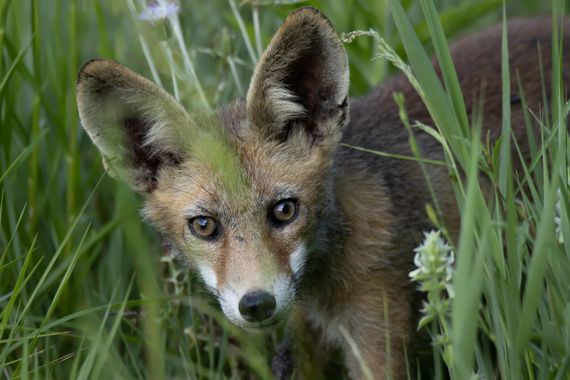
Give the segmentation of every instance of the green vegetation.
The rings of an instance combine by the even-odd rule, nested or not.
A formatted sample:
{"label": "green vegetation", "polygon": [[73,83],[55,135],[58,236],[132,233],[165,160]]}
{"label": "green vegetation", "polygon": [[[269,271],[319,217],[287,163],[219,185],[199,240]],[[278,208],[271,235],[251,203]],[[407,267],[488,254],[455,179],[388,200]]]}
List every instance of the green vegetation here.
{"label": "green vegetation", "polygon": [[[211,106],[245,95],[253,66],[282,19],[300,4],[293,0],[201,0],[185,1],[173,23],[138,20],[143,1],[0,0],[0,378],[84,379],[91,378],[270,378],[270,360],[281,335],[248,335],[225,320],[193,275],[178,271],[169,255],[161,253],[161,241],[139,218],[140,199],[125,186],[105,176],[98,152],[80,128],[75,102],[75,78],[81,64],[95,55],[115,59],[161,84],[191,110]],[[465,181],[456,183],[458,202],[462,210],[462,231],[455,248],[454,298],[448,312],[428,323],[434,342],[434,362],[439,374],[449,373],[456,379],[479,378],[529,379],[570,379],[570,150],[565,120],[569,110],[560,77],[560,66],[554,66],[551,108],[542,116],[542,147],[533,147],[533,163],[518,177],[513,175],[508,138],[491,148],[472,135],[444,39],[502,20],[503,10],[499,0],[391,0],[302,1],[325,11],[339,33],[374,28],[400,56],[409,55],[414,75],[437,122],[430,130],[446,144],[446,163],[459,179],[458,168],[463,168]],[[378,54],[386,56],[386,46],[374,38],[360,37],[347,46],[351,67],[351,93],[358,96],[397,71],[384,59],[372,60]],[[562,5],[535,0],[519,0],[506,4],[506,16],[564,13]],[[476,180],[483,169],[497,186],[493,201],[486,204]],[[445,69],[441,86],[427,61],[434,52]],[[503,129],[509,135],[510,114],[505,108]],[[502,97],[509,104],[509,90],[505,86]],[[559,52],[554,50],[554,62],[559,62]]]}

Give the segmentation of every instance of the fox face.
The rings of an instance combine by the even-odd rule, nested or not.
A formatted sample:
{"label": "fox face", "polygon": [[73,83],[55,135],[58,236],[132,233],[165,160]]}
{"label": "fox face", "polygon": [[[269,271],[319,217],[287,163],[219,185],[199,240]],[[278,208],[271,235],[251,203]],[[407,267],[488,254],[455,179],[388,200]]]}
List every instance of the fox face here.
{"label": "fox face", "polygon": [[238,163],[229,174],[223,167],[216,171],[209,165],[190,158],[161,179],[156,188],[147,198],[144,215],[167,236],[199,272],[209,288],[217,297],[224,312],[233,322],[244,327],[266,326],[275,323],[290,307],[294,299],[296,284],[302,274],[308,248],[319,227],[318,216],[326,207],[325,197],[327,178],[322,174],[330,171],[328,161],[317,149],[297,150],[282,144],[267,141],[263,142],[253,135],[250,141],[244,140],[240,146],[228,147]]}
{"label": "fox face", "polygon": [[342,127],[348,122],[348,65],[344,49],[327,19],[314,8],[301,8],[288,17],[271,42],[255,69],[245,101],[240,101],[214,112],[191,115],[172,97],[153,83],[113,61],[98,59],[87,62],[79,72],[77,87],[77,101],[82,124],[102,155],[105,167],[110,174],[124,181],[145,197],[144,217],[173,244],[182,258],[199,272],[209,290],[215,294],[225,315],[234,323],[245,328],[265,327],[278,323],[292,306],[306,266],[315,247],[321,243],[328,218],[334,215],[335,197],[333,190],[333,154],[341,137]]}

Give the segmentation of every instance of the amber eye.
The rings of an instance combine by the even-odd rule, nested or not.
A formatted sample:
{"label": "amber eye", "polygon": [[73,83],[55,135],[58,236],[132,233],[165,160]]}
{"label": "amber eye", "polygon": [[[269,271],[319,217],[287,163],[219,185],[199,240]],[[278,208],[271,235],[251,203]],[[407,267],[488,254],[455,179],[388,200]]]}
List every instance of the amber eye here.
{"label": "amber eye", "polygon": [[190,219],[188,223],[190,231],[197,237],[203,239],[213,239],[217,236],[218,228],[217,222],[213,218],[205,216],[198,216]]}
{"label": "amber eye", "polygon": [[293,221],[297,215],[298,207],[298,202],[294,199],[285,199],[278,202],[274,205],[272,210],[271,217],[273,223],[279,225],[283,225],[289,223]]}

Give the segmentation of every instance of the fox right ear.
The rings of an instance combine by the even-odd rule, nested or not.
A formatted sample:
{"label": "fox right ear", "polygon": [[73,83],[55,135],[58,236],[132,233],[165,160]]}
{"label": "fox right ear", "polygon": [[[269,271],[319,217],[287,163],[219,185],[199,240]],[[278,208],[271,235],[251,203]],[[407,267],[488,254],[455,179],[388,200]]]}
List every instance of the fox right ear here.
{"label": "fox right ear", "polygon": [[99,59],[85,63],[79,73],[77,83],[77,100],[80,118],[84,128],[101,153],[106,170],[113,176],[124,181],[134,189],[141,192],[151,192],[156,186],[160,170],[167,166],[177,165],[182,159],[185,153],[185,142],[189,137],[191,118],[176,100],[155,84],[114,61]]}
{"label": "fox right ear", "polygon": [[340,130],[348,120],[348,105],[347,101],[349,76],[347,57],[341,42],[328,19],[317,9],[310,7],[303,7],[290,14],[273,38],[256,67],[247,96],[247,106],[250,123],[264,135],[284,141],[294,134],[303,133],[309,139],[304,139],[314,145],[333,147],[340,137]]}

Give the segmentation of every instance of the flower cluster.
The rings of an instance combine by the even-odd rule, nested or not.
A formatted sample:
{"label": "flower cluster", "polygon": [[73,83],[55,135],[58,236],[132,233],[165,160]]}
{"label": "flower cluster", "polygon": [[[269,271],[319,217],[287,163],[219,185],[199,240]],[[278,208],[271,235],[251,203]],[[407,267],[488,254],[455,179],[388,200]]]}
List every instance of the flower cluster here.
{"label": "flower cluster", "polygon": [[415,252],[414,263],[417,268],[408,274],[413,281],[418,282],[420,291],[427,293],[427,302],[424,302],[422,313],[425,316],[420,320],[419,329],[434,319],[443,319],[448,313],[450,309],[450,304],[449,299],[454,297],[454,292],[451,280],[453,274],[454,254],[451,247],[442,239],[440,231],[432,231],[428,233],[424,233],[425,237],[424,242],[414,250]]}
{"label": "flower cluster", "polygon": [[[562,208],[563,194],[564,190],[560,188],[557,191],[557,197],[558,199],[555,206],[555,216],[554,220],[555,224],[555,232],[557,240],[559,244],[564,244],[564,238],[562,230],[562,212],[563,212]],[[570,166],[567,169],[567,184],[570,188]]]}
{"label": "flower cluster", "polygon": [[555,231],[558,242],[558,243],[563,244],[564,242],[564,238],[562,230],[561,211],[561,193],[559,189],[557,193],[559,199],[556,204],[554,223],[555,221]]}
{"label": "flower cluster", "polygon": [[424,242],[414,250],[415,254],[414,263],[417,269],[408,274],[412,280],[420,283],[419,291],[428,292],[436,290],[446,290],[452,299],[454,295],[453,290],[450,283],[453,272],[454,256],[452,249],[441,237],[441,231],[432,231],[428,233],[424,233],[425,237]]}
{"label": "flower cluster", "polygon": [[432,231],[424,234],[425,238],[422,244],[415,249],[414,265],[418,268],[409,273],[410,278],[419,284],[419,290],[427,294],[427,301],[423,302],[421,312],[423,316],[418,323],[418,330],[433,322],[430,332],[433,342],[442,349],[442,358],[449,367],[453,362],[453,353],[449,333],[449,316],[451,309],[451,304],[454,294],[452,280],[454,269],[454,254],[451,246],[446,243],[441,236],[441,231]]}

